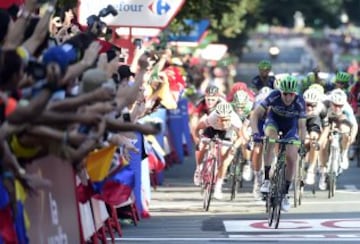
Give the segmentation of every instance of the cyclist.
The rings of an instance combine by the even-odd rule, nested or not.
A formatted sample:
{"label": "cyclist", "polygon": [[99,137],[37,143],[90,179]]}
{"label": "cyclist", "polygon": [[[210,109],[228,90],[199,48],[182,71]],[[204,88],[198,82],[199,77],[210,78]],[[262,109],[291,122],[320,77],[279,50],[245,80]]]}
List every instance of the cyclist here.
{"label": "cyclist", "polygon": [[195,137],[194,132],[195,128],[199,122],[200,118],[205,115],[212,111],[220,101],[224,101],[223,100],[220,95],[218,87],[214,85],[210,85],[206,88],[205,93],[205,95],[201,98],[194,108],[190,123],[193,137]]}
{"label": "cyclist", "polygon": [[[349,165],[348,154],[348,150],[351,144],[355,141],[358,130],[358,125],[355,116],[351,107],[347,101],[347,97],[344,91],[338,88],[332,91],[324,102],[324,103],[328,110],[328,116],[330,126],[333,122],[336,128],[340,130],[341,133],[346,133],[341,135],[341,148],[342,150],[341,155],[340,168],[340,172],[347,169]],[[324,166],[328,160],[328,148],[330,144],[330,140],[326,140],[326,144],[324,148],[321,149],[321,162]],[[321,171],[321,175],[319,185],[319,189],[326,190],[325,176],[326,170],[324,167]]]}
{"label": "cyclist", "polygon": [[[280,131],[282,131],[284,139],[299,139],[303,142],[305,141],[306,133],[306,119],[305,102],[302,97],[296,94],[298,87],[298,82],[295,77],[288,75],[279,82],[279,90],[274,90],[255,110],[251,119],[251,126],[253,133],[253,138],[254,142],[258,142],[262,140],[258,127],[259,120],[263,117],[268,108],[269,108],[265,123],[265,135],[270,138],[277,139]],[[298,157],[298,148],[293,145],[286,145],[286,173],[285,177],[286,181],[285,196],[281,204],[283,211],[289,211],[290,205],[288,191],[294,176],[296,168],[296,164]],[[263,193],[268,193],[270,189],[269,173],[275,156],[274,150],[276,145],[270,143],[266,148],[264,156],[264,168],[265,178],[260,190]]]}
{"label": "cyclist", "polygon": [[253,87],[254,88],[258,91],[263,87],[267,86],[273,89],[274,87],[274,83],[276,79],[275,76],[269,75],[270,71],[271,71],[272,65],[270,61],[266,60],[263,60],[258,63],[259,75],[255,76],[252,80],[251,82]]}
{"label": "cyclist", "polygon": [[353,85],[350,90],[350,96],[349,101],[355,114],[356,114],[360,115],[360,71],[358,71],[357,74],[357,82],[353,84]]}
{"label": "cyclist", "polygon": [[[253,193],[254,197],[257,201],[262,199],[262,195],[260,191],[260,187],[262,184],[262,174],[261,170],[262,162],[262,150],[263,148],[261,143],[255,143],[252,150],[252,155],[251,157],[252,165],[254,173],[254,178]],[[258,94],[255,99],[254,108],[255,109],[263,102],[272,91],[272,89],[268,87],[265,87],[261,88]],[[258,125],[257,125],[260,136],[262,137],[264,136],[264,132],[263,127],[265,122],[266,114],[265,112],[263,117],[259,119]]]}
{"label": "cyclist", "polygon": [[322,102],[324,97],[323,93],[317,89],[307,89],[303,95],[306,105],[306,126],[308,135],[307,137],[306,144],[309,148],[307,160],[307,172],[306,176],[305,183],[309,185],[313,185],[315,181],[315,171],[316,163],[318,156],[318,151],[320,147],[324,147],[327,137],[329,130],[329,124],[327,114],[327,109]]}
{"label": "cyclist", "polygon": [[243,137],[239,138],[240,142],[242,155],[244,156],[245,162],[243,166],[243,171],[242,175],[243,179],[247,181],[251,181],[252,179],[251,161],[250,160],[251,156],[251,152],[247,148],[247,144],[250,139],[250,133],[248,133],[249,129],[250,123],[249,119],[250,113],[253,107],[253,103],[247,92],[243,90],[238,90],[233,96],[231,103],[235,112],[238,116],[242,122],[242,133]]}
{"label": "cyclist", "polygon": [[[194,175],[194,185],[200,185],[201,164],[202,164],[204,155],[207,149],[207,145],[203,143],[199,143],[199,138],[200,130],[204,130],[202,135],[208,138],[213,138],[216,134],[222,140],[228,140],[235,141],[233,135],[235,131],[237,138],[241,137],[241,129],[242,123],[238,116],[234,112],[231,105],[227,102],[222,102],[215,106],[217,108],[208,115],[203,117],[200,121],[195,130],[195,141],[198,145],[199,149],[196,160],[196,169]],[[218,172],[216,185],[215,183],[214,197],[218,199],[222,199],[222,188],[223,180],[226,174],[229,165],[233,158],[234,151],[227,147],[222,147],[221,149],[220,168]],[[237,148],[240,144],[235,143],[233,148]]]}

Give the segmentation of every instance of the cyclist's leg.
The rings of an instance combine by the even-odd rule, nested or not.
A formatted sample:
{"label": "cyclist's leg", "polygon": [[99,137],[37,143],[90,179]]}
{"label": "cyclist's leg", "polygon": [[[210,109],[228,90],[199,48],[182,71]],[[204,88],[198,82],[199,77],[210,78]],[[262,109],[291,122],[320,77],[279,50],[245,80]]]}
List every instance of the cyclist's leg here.
{"label": "cyclist's leg", "polygon": [[307,127],[309,134],[309,151],[307,157],[308,166],[306,178],[305,182],[310,185],[314,184],[315,180],[315,169],[318,156],[318,148],[316,148],[316,144],[315,144],[311,142],[315,142],[317,143],[320,136],[321,130],[321,123],[320,118],[316,117],[311,119],[310,120],[308,124],[307,122]]}
{"label": "cyclist's leg", "polygon": [[[262,153],[263,147],[261,143],[256,143],[253,148],[251,157],[252,165],[254,173],[254,178],[253,193],[255,198],[257,199],[262,197],[260,193],[260,187],[263,183],[261,171],[262,163]],[[264,136],[264,121],[259,119],[258,128],[260,136]]]}
{"label": "cyclist's leg", "polygon": [[[326,190],[326,180],[327,166],[329,158],[329,152],[330,140],[326,140],[322,143],[320,143],[319,159],[320,169],[319,188],[321,190]],[[326,138],[329,138],[329,135],[327,135]]]}
{"label": "cyclist's leg", "polygon": [[[286,146],[285,157],[286,161],[285,176],[285,185],[284,194],[286,194],[282,202],[282,208],[284,211],[288,211],[290,207],[290,203],[288,195],[290,186],[294,178],[297,168],[298,154],[298,150],[299,150],[298,146],[292,145],[288,145]],[[286,128],[280,128],[283,132],[285,134],[284,139],[293,140],[291,139],[297,140],[299,139],[296,124],[294,123],[291,127],[291,125]]]}
{"label": "cyclist's leg", "polygon": [[251,181],[253,176],[253,173],[251,165],[251,151],[247,150],[248,140],[244,138],[240,138],[242,139],[241,147],[241,151],[243,156],[244,162],[242,175],[243,179],[247,181]]}
{"label": "cyclist's leg", "polygon": [[346,133],[347,134],[342,134],[341,139],[342,157],[342,159],[340,163],[340,167],[345,170],[348,169],[349,165],[348,151],[350,147],[351,143],[350,138],[350,129],[351,131],[350,123],[346,120],[342,120],[339,124],[339,129],[342,133]]}
{"label": "cyclist's leg", "polygon": [[[199,143],[199,150],[197,150],[195,154],[196,160],[196,168],[194,174],[194,184],[196,185],[200,185],[201,169],[201,165],[204,159],[205,153],[207,151],[208,145],[204,143]],[[210,138],[212,138],[214,135],[214,131],[212,127],[209,127],[204,130],[203,136]]]}
{"label": "cyclist's leg", "polygon": [[[260,191],[264,193],[268,193],[269,192],[270,184],[270,173],[271,165],[274,159],[275,155],[275,144],[269,142],[266,146],[264,153],[264,181],[260,189]],[[278,126],[276,122],[270,117],[266,120],[265,125],[265,135],[270,138],[274,139],[278,138]]]}
{"label": "cyclist's leg", "polygon": [[[222,145],[221,150],[219,162],[219,167],[218,171],[216,185],[215,183],[214,197],[218,199],[222,199],[222,188],[223,182],[227,172],[227,170],[234,156],[234,153],[232,149],[228,147]],[[232,139],[231,134],[232,136],[232,131],[217,131],[218,136],[219,134],[219,139],[223,140],[227,140]]]}

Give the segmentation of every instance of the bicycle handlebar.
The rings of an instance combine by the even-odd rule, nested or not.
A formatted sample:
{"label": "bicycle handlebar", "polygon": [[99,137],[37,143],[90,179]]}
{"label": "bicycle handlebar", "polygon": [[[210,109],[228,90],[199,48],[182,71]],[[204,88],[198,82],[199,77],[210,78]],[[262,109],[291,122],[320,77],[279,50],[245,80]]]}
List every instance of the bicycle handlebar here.
{"label": "bicycle handlebar", "polygon": [[234,145],[233,144],[231,141],[222,140],[218,138],[212,138],[202,137],[200,140],[200,142],[205,143],[210,143],[212,141],[216,143],[220,144],[224,146],[230,147]]}

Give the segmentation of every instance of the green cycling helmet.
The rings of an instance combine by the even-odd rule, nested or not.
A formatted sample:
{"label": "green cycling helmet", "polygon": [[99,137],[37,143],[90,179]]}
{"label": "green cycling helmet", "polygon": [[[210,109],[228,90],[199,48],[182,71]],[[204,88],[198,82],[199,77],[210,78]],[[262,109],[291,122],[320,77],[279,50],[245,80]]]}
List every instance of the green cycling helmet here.
{"label": "green cycling helmet", "polygon": [[258,69],[261,70],[265,70],[269,69],[269,71],[272,67],[272,65],[270,61],[266,60],[263,60],[259,62],[258,65]]}
{"label": "green cycling helmet", "polygon": [[249,101],[249,96],[247,92],[240,90],[234,94],[232,102],[233,106],[237,108],[244,108],[247,104]]}
{"label": "green cycling helmet", "polygon": [[290,75],[285,77],[280,81],[279,86],[280,91],[288,93],[293,93],[297,92],[298,88],[298,83],[297,79],[293,76]]}
{"label": "green cycling helmet", "polygon": [[350,81],[351,77],[351,75],[349,73],[345,72],[338,72],[336,75],[336,82],[347,83]]}

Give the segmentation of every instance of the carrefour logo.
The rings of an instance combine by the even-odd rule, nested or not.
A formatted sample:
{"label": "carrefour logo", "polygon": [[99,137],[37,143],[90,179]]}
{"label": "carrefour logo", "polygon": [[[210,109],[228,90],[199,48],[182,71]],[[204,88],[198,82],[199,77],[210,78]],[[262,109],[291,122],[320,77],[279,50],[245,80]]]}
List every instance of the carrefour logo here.
{"label": "carrefour logo", "polygon": [[149,7],[150,11],[158,15],[163,15],[167,13],[171,8],[171,7],[167,1],[165,0],[155,0],[151,2],[148,7]]}

